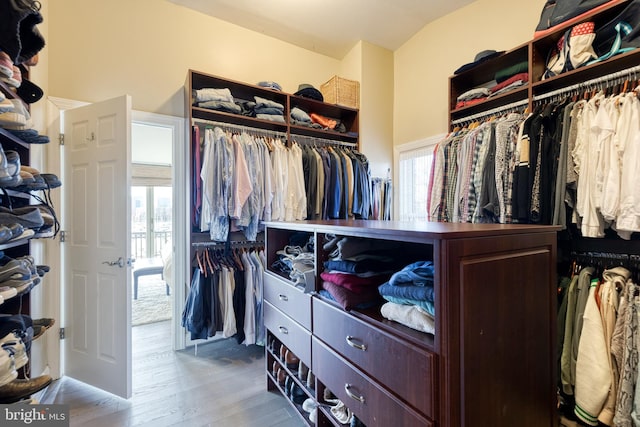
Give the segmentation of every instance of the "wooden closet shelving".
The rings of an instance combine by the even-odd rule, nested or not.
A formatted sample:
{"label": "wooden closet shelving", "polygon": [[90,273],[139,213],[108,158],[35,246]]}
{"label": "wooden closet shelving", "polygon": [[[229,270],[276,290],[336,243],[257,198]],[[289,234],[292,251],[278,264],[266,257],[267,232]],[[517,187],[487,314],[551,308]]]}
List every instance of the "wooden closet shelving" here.
{"label": "wooden closet shelving", "polygon": [[[612,1],[604,7],[558,26],[541,36],[514,48],[495,58],[488,60],[469,70],[449,78],[449,123],[485,111],[506,106],[522,100],[532,110],[535,97],[547,93],[589,80],[609,75],[637,65],[640,61],[640,49],[617,55],[605,61],[576,69],[542,81],[549,53],[567,31],[575,25],[586,22],[594,22],[596,29],[613,19],[629,4],[630,0]],[[529,80],[525,86],[468,107],[455,109],[457,97],[468,90],[484,85],[492,81],[497,71],[523,60],[528,60]]]}
{"label": "wooden closet shelving", "polygon": [[[251,133],[251,130],[277,132],[285,144],[290,144],[298,139],[313,138],[347,144],[357,149],[359,145],[359,110],[322,102],[250,84],[240,82],[189,69],[185,85],[185,110],[189,125],[193,124],[194,119],[242,127]],[[288,333],[278,340],[278,345],[287,345],[306,366],[311,367],[311,299],[310,295],[286,282],[286,278],[269,273],[265,278],[264,299],[273,303],[275,307],[284,308],[278,304],[294,307],[284,314],[279,310],[277,315],[273,310],[265,312],[265,323],[279,332],[278,325],[287,328]],[[263,120],[253,117],[201,108],[193,105],[192,91],[204,88],[229,88],[234,98],[238,100],[253,101],[255,95],[284,105],[284,123]],[[345,132],[307,127],[293,124],[290,119],[290,111],[297,107],[308,113],[315,113],[330,118],[339,120],[344,126]],[[287,392],[271,371],[274,361],[289,376],[295,375],[295,370],[287,367],[284,361],[267,346],[265,352],[267,385],[269,390],[277,391],[286,397]],[[202,233],[190,227],[192,231],[189,241],[193,253],[193,244],[201,245],[211,243],[209,233]],[[300,404],[295,404],[290,400],[291,404],[306,424],[311,424],[308,414],[303,411]],[[306,386],[306,382],[296,377],[293,381],[303,389],[307,397],[314,397],[313,390]],[[273,333],[267,332],[267,342],[275,338]],[[192,163],[190,160],[189,175],[193,175]],[[296,346],[302,341],[306,343],[301,349]],[[194,144],[189,133],[190,148]]]}
{"label": "wooden closet shelving", "polygon": [[[323,390],[328,387],[366,426],[434,426],[551,427],[555,425],[554,360],[556,227],[485,224],[403,223],[388,221],[360,221],[335,220],[266,223],[265,322],[267,334],[285,345],[310,367],[316,378],[315,399],[323,402]],[[333,236],[359,238],[397,245],[397,257],[407,264],[419,260],[432,260],[434,265],[435,334],[427,334],[383,318],[379,307],[346,311],[336,303],[321,296],[323,263],[330,256],[323,248],[324,239]],[[291,235],[298,232],[310,233],[315,239],[315,260],[314,289],[305,294],[270,267]],[[338,425],[327,408],[320,408],[316,426]],[[271,374],[267,374],[268,389],[278,388]]]}

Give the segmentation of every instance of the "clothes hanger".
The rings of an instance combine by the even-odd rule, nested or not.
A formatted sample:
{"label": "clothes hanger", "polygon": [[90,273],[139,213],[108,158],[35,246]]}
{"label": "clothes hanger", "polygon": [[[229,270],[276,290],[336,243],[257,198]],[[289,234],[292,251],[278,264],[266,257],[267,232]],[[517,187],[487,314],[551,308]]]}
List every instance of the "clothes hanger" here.
{"label": "clothes hanger", "polygon": [[203,265],[202,261],[200,257],[200,250],[196,250],[196,257],[199,268],[202,274],[204,274],[205,278],[207,277],[207,272]]}

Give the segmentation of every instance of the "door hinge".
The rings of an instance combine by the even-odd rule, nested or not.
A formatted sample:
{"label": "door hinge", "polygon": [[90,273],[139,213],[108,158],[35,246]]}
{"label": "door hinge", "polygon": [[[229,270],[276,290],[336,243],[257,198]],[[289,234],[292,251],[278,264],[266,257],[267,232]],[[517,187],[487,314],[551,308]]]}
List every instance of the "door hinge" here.
{"label": "door hinge", "polygon": [[64,137],[64,133],[60,133],[59,136],[59,145],[64,146],[65,144]]}
{"label": "door hinge", "polygon": [[61,231],[60,232],[60,242],[65,242],[66,240],[66,238],[67,232],[63,230]]}
{"label": "door hinge", "polygon": [[62,326],[59,330],[59,336],[60,340],[64,340],[65,338],[65,328],[63,327]]}

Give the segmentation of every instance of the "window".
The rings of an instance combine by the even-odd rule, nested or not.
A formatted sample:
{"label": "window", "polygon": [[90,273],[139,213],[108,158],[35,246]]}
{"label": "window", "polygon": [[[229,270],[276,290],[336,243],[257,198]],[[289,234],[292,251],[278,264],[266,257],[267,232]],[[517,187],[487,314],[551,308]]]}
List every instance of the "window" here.
{"label": "window", "polygon": [[403,145],[398,148],[397,163],[398,199],[398,219],[401,221],[427,221],[427,203],[429,180],[430,176],[433,151],[436,145],[444,137],[443,135],[430,138],[420,141]]}

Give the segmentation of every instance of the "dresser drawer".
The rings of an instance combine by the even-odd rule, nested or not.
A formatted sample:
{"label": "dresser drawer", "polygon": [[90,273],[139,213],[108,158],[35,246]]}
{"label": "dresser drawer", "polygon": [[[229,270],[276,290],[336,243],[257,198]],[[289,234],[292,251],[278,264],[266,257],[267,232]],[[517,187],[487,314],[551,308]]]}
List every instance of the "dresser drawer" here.
{"label": "dresser drawer", "polygon": [[305,293],[299,289],[285,282],[281,279],[269,273],[264,273],[264,299],[271,304],[293,319],[305,328],[311,330],[311,296]]}
{"label": "dresser drawer", "polygon": [[310,332],[302,327],[276,308],[272,306],[269,302],[264,302],[264,319],[265,327],[269,329],[275,337],[289,349],[307,366],[311,366],[311,336]]}
{"label": "dresser drawer", "polygon": [[380,386],[319,340],[313,336],[312,344],[313,370],[317,379],[329,389],[368,426],[433,426],[432,422],[425,418]]}
{"label": "dresser drawer", "polygon": [[429,417],[434,417],[436,383],[435,355],[427,351],[384,332],[317,298],[313,298],[313,334],[319,338],[371,377],[383,384],[414,407]]}

